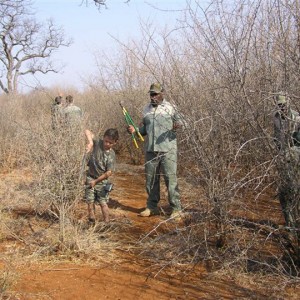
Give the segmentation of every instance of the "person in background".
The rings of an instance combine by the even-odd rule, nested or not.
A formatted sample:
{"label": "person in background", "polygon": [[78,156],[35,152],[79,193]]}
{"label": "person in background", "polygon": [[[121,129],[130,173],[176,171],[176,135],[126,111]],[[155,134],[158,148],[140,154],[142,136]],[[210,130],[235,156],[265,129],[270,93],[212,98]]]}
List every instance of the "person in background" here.
{"label": "person in background", "polygon": [[[171,218],[180,218],[182,209],[177,180],[177,145],[176,130],[183,126],[183,121],[175,106],[168,102],[164,97],[164,87],[159,83],[152,83],[149,90],[150,102],[144,107],[143,118],[139,130],[142,136],[147,136],[145,147],[145,162],[146,184],[146,189],[148,196],[146,208],[139,215],[145,217],[159,214],[158,204],[160,200],[160,174],[162,173],[168,192],[168,200],[172,211]],[[134,126],[128,126],[128,133],[135,133]]]}
{"label": "person in background", "polygon": [[295,145],[298,145],[297,138],[300,128],[300,118],[299,113],[295,111],[290,108],[290,99],[282,93],[278,93],[275,98],[276,104],[276,110],[274,114],[273,120],[274,128],[274,140],[277,147],[282,153],[286,152],[289,148]]}
{"label": "person in background", "polygon": [[63,114],[63,110],[62,97],[60,94],[59,96],[55,97],[54,103],[52,104],[51,109],[51,113],[52,129],[56,129],[60,127],[62,119]]}
{"label": "person in background", "polygon": [[115,170],[115,165],[116,161],[115,154],[113,147],[117,142],[119,138],[118,129],[111,128],[106,130],[103,136],[103,139],[95,139],[94,135],[89,129],[85,130],[85,134],[88,142],[86,148],[86,152],[89,154],[87,175],[86,180],[85,199],[88,205],[88,219],[90,223],[95,223],[95,204],[100,204],[104,222],[109,222],[109,209],[107,204],[109,199],[109,193],[112,188],[112,184],[108,180]]}
{"label": "person in background", "polygon": [[273,117],[274,129],[274,140],[278,150],[277,165],[279,180],[277,184],[278,188],[278,195],[286,225],[290,227],[297,226],[297,222],[299,197],[300,171],[299,167],[300,159],[300,118],[299,113],[291,109],[289,97],[282,93],[278,93],[275,98],[276,104],[276,110]]}
{"label": "person in background", "polygon": [[63,111],[65,118],[66,123],[68,124],[72,124],[76,123],[76,124],[80,123],[83,113],[82,115],[82,110],[78,106],[74,105],[74,99],[72,95],[68,95],[67,97],[66,95],[66,105]]}

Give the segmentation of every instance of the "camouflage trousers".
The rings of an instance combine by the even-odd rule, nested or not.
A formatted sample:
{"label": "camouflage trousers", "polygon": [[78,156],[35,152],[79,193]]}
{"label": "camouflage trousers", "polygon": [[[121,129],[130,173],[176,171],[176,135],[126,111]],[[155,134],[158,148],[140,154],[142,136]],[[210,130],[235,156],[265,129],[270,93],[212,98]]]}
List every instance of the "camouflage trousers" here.
{"label": "camouflage trousers", "polygon": [[146,190],[148,195],[147,204],[148,209],[154,209],[157,207],[160,200],[160,175],[162,175],[164,179],[168,192],[168,200],[171,207],[173,211],[181,210],[181,206],[180,197],[177,180],[177,155],[176,151],[171,151],[167,152],[146,152],[146,161],[145,165],[146,179]]}
{"label": "camouflage trousers", "polygon": [[98,183],[92,189],[90,186],[90,182],[94,180],[94,179],[88,176],[87,177],[86,181],[85,196],[85,201],[88,203],[93,203],[97,204],[108,203],[109,199],[109,194],[105,189],[106,183],[107,185],[107,180],[103,180],[102,182]]}
{"label": "camouflage trousers", "polygon": [[279,191],[279,198],[285,220],[287,226],[292,227],[300,227],[300,219],[299,215],[300,211],[300,167],[299,169],[300,161],[300,148],[295,146],[290,148],[288,152],[286,152],[279,162],[278,170],[280,178]]}

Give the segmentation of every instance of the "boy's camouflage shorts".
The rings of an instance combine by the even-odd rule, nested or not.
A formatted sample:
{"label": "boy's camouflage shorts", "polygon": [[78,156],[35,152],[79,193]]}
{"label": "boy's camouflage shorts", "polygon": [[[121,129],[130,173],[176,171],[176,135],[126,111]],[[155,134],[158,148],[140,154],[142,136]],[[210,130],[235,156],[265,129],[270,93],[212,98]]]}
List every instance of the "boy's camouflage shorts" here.
{"label": "boy's camouflage shorts", "polygon": [[104,189],[107,182],[106,180],[99,183],[94,186],[96,187],[92,188],[90,186],[90,182],[95,179],[88,177],[87,176],[86,182],[85,197],[85,201],[88,203],[96,203],[94,204],[108,203],[109,199],[109,193],[106,192],[105,189]]}

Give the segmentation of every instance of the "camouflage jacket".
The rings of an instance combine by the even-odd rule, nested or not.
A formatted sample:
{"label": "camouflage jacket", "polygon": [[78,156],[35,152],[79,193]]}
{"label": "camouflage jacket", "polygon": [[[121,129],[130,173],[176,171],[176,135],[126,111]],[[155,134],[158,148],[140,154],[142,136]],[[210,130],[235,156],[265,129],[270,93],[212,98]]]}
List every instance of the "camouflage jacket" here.
{"label": "camouflage jacket", "polygon": [[65,106],[63,113],[64,111],[65,118],[68,123],[72,123],[80,121],[82,117],[82,110],[77,106],[73,104],[71,104],[66,107]]}
{"label": "camouflage jacket", "polygon": [[63,115],[63,108],[61,104],[53,104],[51,107],[51,114],[52,128],[60,127],[59,126],[62,121]]}
{"label": "camouflage jacket", "polygon": [[299,132],[300,128],[300,118],[299,113],[291,109],[289,109],[287,115],[288,116],[285,116],[281,113],[278,111],[276,111],[273,118],[274,128],[274,136],[275,142],[278,148],[284,150],[288,147],[293,146],[292,137],[294,134]]}
{"label": "camouflage jacket", "polygon": [[88,160],[88,168],[87,175],[95,179],[102,175],[104,173],[110,170],[115,172],[115,153],[113,149],[108,150],[110,151],[105,151],[103,145],[103,140],[99,139],[101,140],[93,140],[94,145],[93,146],[93,150]]}
{"label": "camouflage jacket", "polygon": [[164,99],[157,107],[153,107],[150,103],[144,108],[142,125],[139,128],[140,133],[144,136],[147,135],[145,144],[145,148],[146,152],[167,152],[171,150],[177,150],[177,139],[176,132],[173,128],[175,122],[180,125],[183,125],[183,121],[175,106],[170,103]]}

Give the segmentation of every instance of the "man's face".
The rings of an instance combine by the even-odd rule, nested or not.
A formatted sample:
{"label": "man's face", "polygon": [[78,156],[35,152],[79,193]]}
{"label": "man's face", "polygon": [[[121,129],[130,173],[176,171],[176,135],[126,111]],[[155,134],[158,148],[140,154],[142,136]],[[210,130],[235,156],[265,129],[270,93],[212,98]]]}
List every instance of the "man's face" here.
{"label": "man's face", "polygon": [[156,107],[157,106],[163,101],[163,93],[160,93],[150,92],[150,98],[152,106]]}
{"label": "man's face", "polygon": [[105,151],[107,151],[111,149],[116,143],[117,142],[113,139],[107,136],[104,136],[103,141],[103,146]]}
{"label": "man's face", "polygon": [[280,103],[279,102],[278,107],[281,113],[286,114],[287,112],[287,107],[286,103]]}

